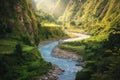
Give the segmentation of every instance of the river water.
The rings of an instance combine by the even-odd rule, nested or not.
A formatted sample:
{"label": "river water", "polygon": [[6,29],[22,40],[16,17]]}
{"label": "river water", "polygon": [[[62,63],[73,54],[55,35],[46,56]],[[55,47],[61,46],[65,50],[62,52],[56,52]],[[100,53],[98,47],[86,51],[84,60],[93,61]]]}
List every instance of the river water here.
{"label": "river water", "polygon": [[[82,67],[80,66],[76,66],[77,62],[75,61],[71,61],[67,59],[62,59],[53,57],[51,54],[53,49],[58,45],[58,41],[53,41],[55,42],[52,42],[45,44],[41,46],[39,46],[39,49],[43,58],[48,62],[52,62],[50,63],[54,64],[58,66],[63,70],[65,70],[65,72],[60,75],[59,76],[58,80],[75,80],[76,73],[82,69]],[[77,41],[79,37],[79,40],[84,39],[90,37],[86,35],[80,35],[82,36],[78,36]],[[68,41],[72,41],[71,39],[62,40],[65,42]],[[77,39],[75,39],[73,38],[73,41]]]}

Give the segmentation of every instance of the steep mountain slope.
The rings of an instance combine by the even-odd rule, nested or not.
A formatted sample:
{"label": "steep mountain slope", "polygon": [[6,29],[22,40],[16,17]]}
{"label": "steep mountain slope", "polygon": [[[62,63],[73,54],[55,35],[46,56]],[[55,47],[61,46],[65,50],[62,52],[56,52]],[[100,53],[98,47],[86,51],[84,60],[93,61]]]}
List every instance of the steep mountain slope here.
{"label": "steep mountain slope", "polygon": [[[118,0],[70,0],[69,4],[68,4],[63,16],[60,17],[59,21],[66,22],[64,23],[72,25],[74,22],[74,26],[78,26],[79,27],[87,29],[85,30],[87,31],[91,33],[91,34],[97,32],[95,33],[99,33],[96,31],[103,29],[105,30],[103,32],[107,31],[113,24],[119,21],[120,21],[120,1]],[[92,29],[92,31],[88,31],[91,29]],[[99,25],[99,29],[98,27]]]}
{"label": "steep mountain slope", "polygon": [[66,45],[74,47],[73,48],[73,50],[75,46],[85,46],[85,53],[83,54],[79,54],[83,56],[83,60],[85,63],[85,65],[82,71],[78,72],[77,77],[76,75],[76,80],[107,80],[105,79],[112,80],[119,80],[120,78],[120,55],[120,0],[70,0],[69,4],[68,4],[63,16],[60,17],[59,20],[60,21],[67,25],[69,24],[69,25],[83,29],[90,34],[94,35],[90,38],[82,41],[74,42],[64,43],[63,46]]}
{"label": "steep mountain slope", "polygon": [[12,34],[15,36],[15,35],[19,36],[18,35],[23,37],[26,36],[30,39],[30,42],[34,44],[36,43],[35,39],[36,39],[38,35],[37,34],[37,21],[35,16],[34,13],[31,8],[33,7],[30,5],[31,3],[29,0],[25,1],[17,0],[19,1],[7,1],[9,2],[1,1],[0,4],[1,2],[0,10],[1,8],[0,15],[1,19],[0,20],[1,28],[0,26],[1,30],[0,28],[1,32],[0,30],[1,34],[0,37],[3,38],[1,37],[6,37]]}
{"label": "steep mountain slope", "polygon": [[0,0],[0,76],[0,80],[28,80],[32,79],[33,80],[34,76],[41,75],[45,74],[51,68],[51,64],[44,61],[41,56],[37,48],[38,42],[39,42],[38,33],[37,20],[32,8],[30,0]]}

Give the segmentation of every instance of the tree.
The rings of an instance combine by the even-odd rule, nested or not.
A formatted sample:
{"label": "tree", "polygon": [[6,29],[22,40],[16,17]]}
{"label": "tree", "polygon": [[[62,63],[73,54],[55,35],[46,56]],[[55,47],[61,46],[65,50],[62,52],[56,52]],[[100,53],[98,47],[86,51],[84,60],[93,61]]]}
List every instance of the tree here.
{"label": "tree", "polygon": [[20,43],[18,43],[15,48],[15,54],[18,54],[16,55],[21,56],[23,51],[22,52],[22,47]]}

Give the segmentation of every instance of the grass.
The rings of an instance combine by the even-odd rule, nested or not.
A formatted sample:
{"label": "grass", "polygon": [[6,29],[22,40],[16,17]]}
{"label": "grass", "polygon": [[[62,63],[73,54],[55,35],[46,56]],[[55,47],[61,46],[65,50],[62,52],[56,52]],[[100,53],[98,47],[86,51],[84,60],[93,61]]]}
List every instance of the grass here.
{"label": "grass", "polygon": [[0,39],[0,54],[9,54],[13,53],[15,46],[17,43],[16,41],[10,40],[9,39],[7,40],[2,39],[1,41]]}
{"label": "grass", "polygon": [[1,41],[0,39],[0,45],[9,45],[7,46],[12,45],[16,45],[17,42],[15,41],[10,40],[6,40],[2,39]]}
{"label": "grass", "polygon": [[14,47],[10,46],[0,46],[0,54],[9,54],[13,53],[14,49]]}
{"label": "grass", "polygon": [[54,23],[45,22],[41,23],[43,25],[41,26],[45,26],[56,27],[60,27],[60,25]]}
{"label": "grass", "polygon": [[32,46],[25,46],[24,48],[23,46],[23,51],[30,51],[36,48]]}
{"label": "grass", "polygon": [[[18,42],[17,42],[14,40],[8,40],[10,39],[6,40],[2,39],[4,40],[0,40],[0,54],[10,54],[14,53],[15,47],[18,43]],[[26,45],[21,42],[20,41],[19,43],[21,43],[22,47],[24,52],[30,51],[36,48],[33,46]]]}
{"label": "grass", "polygon": [[67,30],[71,32],[80,33],[84,33],[84,30],[77,28],[68,28]]}
{"label": "grass", "polygon": [[62,44],[58,46],[60,48],[65,50],[72,51],[76,53],[81,55],[82,54],[84,53],[85,46],[74,46],[67,44]]}
{"label": "grass", "polygon": [[[9,80],[7,79],[12,80],[34,80],[35,75],[36,76],[43,75],[47,73],[49,69],[52,69],[52,64],[45,61],[44,61],[37,48],[38,47],[26,45],[22,42],[14,40],[7,39],[3,39],[1,40],[0,41],[0,67],[2,75],[2,80]],[[22,52],[21,54],[15,53],[14,52],[16,48],[16,46],[19,42],[20,44],[22,48]],[[4,70],[7,70],[7,72],[4,72]]]}
{"label": "grass", "polygon": [[69,33],[67,34],[69,38],[73,38],[77,37],[77,36],[71,33]]}

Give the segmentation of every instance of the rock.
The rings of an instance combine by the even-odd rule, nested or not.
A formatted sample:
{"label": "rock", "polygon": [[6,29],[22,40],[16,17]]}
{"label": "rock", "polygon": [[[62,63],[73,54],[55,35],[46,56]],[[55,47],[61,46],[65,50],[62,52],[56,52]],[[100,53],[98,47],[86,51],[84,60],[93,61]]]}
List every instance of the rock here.
{"label": "rock", "polygon": [[62,70],[62,72],[65,72],[65,70]]}
{"label": "rock", "polygon": [[76,64],[76,66],[82,66],[80,64]]}
{"label": "rock", "polygon": [[49,76],[50,79],[54,79],[54,77],[53,76]]}
{"label": "rock", "polygon": [[49,71],[46,75],[40,76],[39,77],[37,80],[57,80],[58,79],[58,75],[62,74],[63,70],[62,72],[62,68],[61,70],[58,66],[54,65],[56,67],[53,69],[49,70]]}
{"label": "rock", "polygon": [[[52,56],[59,58],[61,58],[70,60],[74,61],[73,60],[75,61],[80,59],[80,56],[74,52],[70,51],[63,50],[57,47],[55,47],[52,52]],[[69,53],[69,54],[68,55],[68,53]]]}
{"label": "rock", "polygon": [[77,64],[75,65],[77,66],[83,66],[83,63],[79,63]]}

